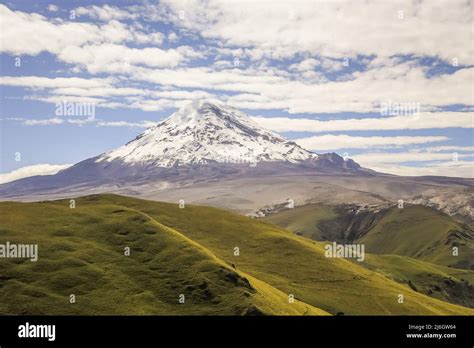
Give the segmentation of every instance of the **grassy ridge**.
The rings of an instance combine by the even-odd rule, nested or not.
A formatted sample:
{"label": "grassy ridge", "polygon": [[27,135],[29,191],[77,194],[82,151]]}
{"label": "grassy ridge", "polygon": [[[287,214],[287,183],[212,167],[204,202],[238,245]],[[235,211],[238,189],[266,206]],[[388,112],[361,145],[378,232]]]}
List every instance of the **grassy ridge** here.
{"label": "grassy ridge", "polygon": [[[469,267],[472,261],[472,245],[469,237],[473,234],[466,225],[461,224],[450,217],[430,208],[412,205],[406,205],[402,210],[397,207],[390,208],[377,217],[375,227],[369,230],[367,234],[354,243],[365,243],[367,250],[378,254],[366,254],[366,261],[361,265],[385,275],[398,282],[409,285],[414,290],[445,301],[469,307],[474,307],[474,270],[456,268],[452,266]],[[328,238],[328,231],[323,230],[333,227],[338,228],[343,218],[331,207],[318,204],[311,204],[291,209],[284,210],[268,216],[263,219],[316,240],[338,238],[338,234],[333,232]],[[459,246],[460,256],[452,256],[452,246]],[[414,257],[427,260],[428,262],[416,259]],[[360,219],[367,218],[363,215]]]}
{"label": "grassy ridge", "polygon": [[366,258],[362,264],[368,268],[383,274],[398,282],[408,284],[412,289],[438,299],[468,307],[474,308],[474,272],[470,270],[459,269],[442,266],[426,262],[405,256],[393,255],[384,255],[366,254]]}
{"label": "grassy ridge", "polygon": [[[36,263],[24,260],[0,260],[0,313],[39,314],[164,314],[323,314],[328,313],[364,314],[474,314],[474,310],[433,299],[375,272],[343,259],[329,259],[325,257],[322,244],[300,237],[273,225],[210,207],[187,206],[179,210],[178,205],[136,199],[114,195],[94,195],[76,199],[76,209],[70,209],[68,200],[40,203],[0,203],[1,237],[4,241],[39,244],[40,260]],[[69,293],[77,294],[77,304],[69,304]],[[178,294],[186,294],[186,304],[178,304]],[[131,249],[131,256],[125,257],[122,250],[128,245]],[[288,303],[288,294],[294,294],[296,303]],[[397,302],[398,294],[404,294],[404,304]],[[236,246],[240,252],[239,256],[234,255]]]}
{"label": "grassy ridge", "polygon": [[[378,224],[357,241],[366,245],[366,251],[379,254],[393,254],[407,256],[441,265],[459,268],[474,269],[474,232],[467,227],[457,222],[447,215],[434,209],[419,205],[405,205],[403,209],[391,208],[389,212],[382,217]],[[459,256],[453,256],[453,247],[459,247]]]}
{"label": "grassy ridge", "polygon": [[[325,312],[301,303],[290,305],[285,294],[262,282],[233,269],[208,251],[171,228],[162,225],[142,213],[106,202],[97,201],[87,204],[79,200],[77,207],[71,210],[67,201],[48,203],[0,203],[1,239],[13,243],[39,243],[40,257],[36,263],[21,259],[0,259],[0,314],[170,314],[225,314],[232,315],[265,313],[270,314],[325,314]],[[76,304],[69,304],[69,294],[76,295]],[[131,256],[124,256],[124,247],[131,247]],[[185,304],[179,304],[179,294],[185,294]]]}
{"label": "grassy ridge", "polygon": [[[466,314],[474,312],[465,308],[445,303],[425,296],[365,268],[343,259],[329,259],[324,256],[323,245],[299,236],[270,224],[210,207],[202,207],[188,206],[184,209],[179,209],[177,205],[108,195],[101,198],[135,209],[138,208],[162,223],[179,231],[212,252],[221,259],[234,264],[241,270],[289,294],[293,294],[301,301],[334,314],[341,312],[348,314]],[[399,294],[403,294],[405,299],[404,304],[398,304],[397,299]],[[239,247],[240,256],[234,256],[234,247]]]}
{"label": "grassy ridge", "polygon": [[[470,227],[455,220],[451,217],[434,209],[420,205],[405,204],[404,208],[392,207],[381,213],[374,213],[372,219],[369,215],[360,214],[349,217],[335,211],[334,207],[330,207],[319,204],[311,204],[275,213],[264,218],[264,220],[315,240],[335,240],[344,243],[344,230],[364,230],[351,234],[361,236],[348,242],[363,243],[366,248],[366,252],[380,254],[392,254],[410,257],[444,266],[467,269],[474,269],[474,232]],[[351,220],[346,225],[341,228],[341,222],[345,219]],[[453,256],[453,247],[457,247],[459,252],[457,256]]]}
{"label": "grassy ridge", "polygon": [[333,220],[338,218],[338,216],[331,207],[320,204],[307,204],[309,205],[300,206],[290,209],[283,210],[275,214],[269,215],[262,219],[263,220],[282,227],[298,234],[314,240],[320,240],[333,239],[331,238],[326,238],[325,231],[320,228],[319,224],[323,221]]}

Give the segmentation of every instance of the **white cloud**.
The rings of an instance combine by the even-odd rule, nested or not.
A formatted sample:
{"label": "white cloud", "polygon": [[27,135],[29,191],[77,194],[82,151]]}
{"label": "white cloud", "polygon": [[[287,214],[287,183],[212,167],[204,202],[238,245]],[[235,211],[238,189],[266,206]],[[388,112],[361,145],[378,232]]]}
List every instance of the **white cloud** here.
{"label": "white cloud", "polygon": [[61,95],[48,97],[44,97],[35,95],[31,96],[25,97],[25,99],[33,100],[37,100],[49,103],[55,104],[67,102],[70,103],[81,103],[92,104],[96,106],[102,106],[102,103],[105,103],[105,99],[101,98],[89,97],[76,96],[66,95],[68,96]]}
{"label": "white cloud", "polygon": [[[377,112],[381,102],[418,102],[425,111],[453,104],[472,105],[472,84],[474,68],[464,68],[453,73],[426,77],[427,68],[414,61],[406,61],[391,55],[437,56],[450,61],[456,57],[461,67],[471,60],[474,52],[470,44],[470,25],[472,18],[467,2],[453,0],[448,3],[438,2],[429,5],[415,1],[403,1],[397,4],[368,1],[364,9],[349,1],[325,2],[300,1],[284,3],[256,2],[242,6],[238,1],[192,1],[165,1],[162,5],[126,6],[122,9],[109,5],[81,7],[80,14],[105,21],[99,25],[81,22],[50,20],[37,14],[12,11],[0,4],[0,15],[5,27],[1,50],[11,54],[37,54],[43,51],[52,52],[59,60],[73,65],[72,71],[78,72],[122,74],[134,82],[147,82],[175,88],[204,88],[233,93],[226,101],[235,107],[253,109],[280,109],[295,113]],[[146,26],[138,22],[131,25],[117,21],[124,19],[136,19],[140,17],[149,20],[167,20],[174,23],[180,34],[196,31],[214,41],[194,49],[188,46],[166,49],[154,47],[132,48],[125,45],[130,42],[147,43],[159,46],[165,37],[163,33],[142,31]],[[350,65],[356,55],[375,56],[367,71],[355,72],[337,81],[327,81],[319,71],[344,71],[343,60],[348,57]],[[271,67],[267,61],[261,59],[269,55],[275,58],[290,57],[296,53],[302,58],[288,69]],[[206,57],[212,52],[215,56],[215,66],[188,67],[195,58]],[[228,55],[241,58],[242,67],[236,69],[222,62],[229,59]],[[296,17],[290,21],[287,13],[291,8]],[[185,19],[178,19],[180,10],[185,10]],[[401,7],[404,12],[404,19],[397,18]],[[174,31],[168,34],[168,39],[174,41]],[[317,58],[310,57],[316,53],[325,55]],[[370,61],[359,56],[358,61]],[[371,18],[371,25],[367,25],[367,18]]]}
{"label": "white cloud", "polygon": [[[408,176],[416,176],[429,175],[474,178],[474,153],[458,153],[434,152],[437,151],[443,151],[450,148],[460,149],[456,146],[440,146],[438,147],[429,147],[425,149],[417,149],[406,152],[386,153],[388,152],[377,152],[361,154],[357,154],[350,157],[364,167],[380,172]],[[417,165],[408,165],[403,163],[417,163]]]}
{"label": "white cloud", "polygon": [[170,32],[168,35],[168,40],[171,42],[177,41],[179,39],[178,35],[174,32]]}
{"label": "white cloud", "polygon": [[119,20],[128,19],[133,19],[138,16],[125,10],[119,8],[115,6],[106,5],[100,6],[92,5],[94,6],[79,7],[75,9],[77,16],[86,16],[94,19],[98,19],[104,21],[109,21],[115,19]]}
{"label": "white cloud", "polygon": [[105,121],[91,117],[79,118],[74,119],[68,118],[61,118],[37,119],[29,119],[14,117],[9,117],[5,119],[7,120],[20,122],[24,125],[29,126],[44,126],[66,124],[64,123],[79,125],[90,124],[94,124],[100,127],[129,127],[148,128],[153,126],[157,124],[157,122],[147,120],[143,120],[134,122],[124,121]]}
{"label": "white cloud", "polygon": [[12,171],[8,173],[0,173],[0,184],[9,182],[23,178],[38,175],[50,175],[55,174],[61,170],[65,169],[71,166],[71,164],[56,165],[46,164],[38,164],[24,167]]}
{"label": "white cloud", "polygon": [[140,109],[144,111],[160,111],[167,108],[177,108],[181,106],[186,101],[178,100],[174,100],[162,98],[160,99],[148,99],[138,98],[125,105],[120,106],[135,109]]}
{"label": "white cloud", "polygon": [[[170,90],[153,90],[131,87],[117,87],[113,84],[122,84],[122,81],[117,82],[112,79],[55,78],[51,78],[32,76],[4,76],[0,78],[0,85],[25,87],[37,90],[46,89],[51,89],[51,96],[44,97],[32,96],[27,98],[56,103],[64,100],[82,102],[94,102],[102,105],[105,99],[99,97],[109,97],[122,96],[126,97],[137,96],[146,96],[152,98],[150,101],[153,102],[153,98],[159,98],[189,100],[209,98],[215,98],[216,96],[205,91],[199,90],[194,90],[190,91],[169,89]],[[88,97],[96,97],[98,98],[86,98]]]}
{"label": "white cloud", "polygon": [[[437,56],[449,62],[456,56],[461,64],[473,64],[473,46],[468,44],[471,40],[472,10],[470,2],[461,0],[435,0],[428,2],[421,2],[414,0],[404,0],[393,2],[370,0],[365,2],[363,7],[356,1],[327,1],[299,0],[280,2],[270,1],[246,2],[244,7],[240,1],[200,0],[162,0],[159,6],[148,6],[147,11],[156,13],[161,18],[168,13],[167,18],[177,26],[200,33],[203,37],[221,40],[228,45],[248,47],[256,47],[266,55],[272,57],[290,57],[297,53],[308,52],[323,52],[329,57],[339,58],[346,57],[354,57],[359,54],[389,57],[397,54],[423,56]],[[180,18],[179,11],[184,11],[184,18]]]}
{"label": "white cloud", "polygon": [[23,54],[30,55],[36,55],[44,51],[58,53],[68,46],[79,46],[88,42],[102,41],[101,29],[97,26],[88,23],[72,22],[63,22],[53,23],[49,21],[44,17],[35,13],[29,14],[18,11],[14,12],[9,9],[4,5],[0,3],[0,17],[2,24],[2,37],[0,51],[12,54],[19,55]]}
{"label": "white cloud", "polygon": [[375,112],[379,112],[381,103],[418,103],[423,111],[454,104],[472,105],[471,82],[474,77],[474,68],[461,69],[450,75],[426,77],[424,68],[417,66],[413,63],[405,62],[392,67],[385,67],[354,74],[352,79],[341,81],[323,81],[314,80],[308,81],[292,78],[287,71],[266,67],[250,67],[246,69],[234,69],[217,70],[206,67],[188,67],[169,69],[150,69],[135,67],[129,70],[132,79],[169,86],[192,88],[210,88],[214,90],[236,92],[255,95],[252,100],[245,100],[238,94],[229,98],[228,102],[236,107],[254,109],[283,109],[293,113]]}
{"label": "white cloud", "polygon": [[95,123],[97,121],[95,118],[95,117],[90,116],[88,117],[83,117],[72,119],[67,119],[67,121],[69,124],[73,124],[81,126],[87,124]]}
{"label": "white cloud", "polygon": [[157,122],[149,121],[144,120],[146,121],[135,122],[121,121],[101,121],[97,122],[97,126],[104,127],[131,127],[148,128],[153,126],[157,124]]}
{"label": "white cloud", "polygon": [[336,131],[351,131],[384,130],[432,129],[456,127],[461,128],[474,128],[474,113],[468,112],[446,112],[432,113],[428,112],[417,115],[353,119],[331,120],[324,121],[318,120],[296,118],[278,117],[265,118],[263,117],[253,117],[253,120],[268,129],[278,132],[312,132],[314,133]]}
{"label": "white cloud", "polygon": [[[435,161],[452,162],[456,162],[454,159],[453,153],[444,153],[422,152],[409,151],[411,152],[401,152],[391,153],[383,152],[359,154],[350,157],[362,165],[366,165],[370,167],[379,164],[413,162],[431,162]],[[457,159],[474,157],[474,154],[458,154]]]}
{"label": "white cloud", "polygon": [[134,48],[130,48],[124,45],[110,44],[101,44],[99,45],[85,45],[81,47],[74,46],[70,46],[66,48],[58,54],[58,58],[65,62],[78,65],[86,69],[88,72],[93,74],[105,72],[112,73],[128,73],[134,70],[134,66],[138,65],[142,65],[155,68],[176,67],[189,60],[200,55],[190,48],[184,46],[173,49],[164,50],[156,47],[149,47],[140,49]]}
{"label": "white cloud", "polygon": [[233,63],[227,60],[218,60],[214,62],[213,61],[212,66],[215,69],[221,70],[219,69],[226,69],[231,68],[233,67]]}
{"label": "white cloud", "polygon": [[323,135],[321,136],[315,136],[297,139],[294,141],[301,146],[309,150],[322,151],[344,149],[356,149],[379,148],[388,148],[399,147],[416,144],[422,144],[449,140],[449,138],[442,136],[397,136],[393,137],[385,136],[373,136],[361,137],[345,135]]}
{"label": "white cloud", "polygon": [[320,65],[320,61],[317,60],[313,58],[309,58],[302,61],[301,62],[290,65],[289,68],[290,70],[305,71],[312,70],[316,67]]}
{"label": "white cloud", "polygon": [[25,119],[23,122],[23,124],[28,126],[45,125],[54,125],[61,124],[65,121],[63,119],[57,118],[50,118],[48,119]]}
{"label": "white cloud", "polygon": [[163,34],[159,32],[147,33],[136,31],[133,32],[135,42],[142,44],[150,43],[156,45],[161,45],[163,42],[165,37],[164,34]]}
{"label": "white cloud", "polygon": [[[0,51],[17,55],[25,54],[30,55],[36,55],[44,51],[57,55],[60,60],[68,57],[64,50],[77,52],[83,45],[90,45],[97,49],[98,45],[115,44],[126,42],[132,42],[143,44],[150,43],[158,46],[163,42],[165,35],[159,32],[143,32],[118,21],[121,16],[110,14],[106,23],[99,25],[81,22],[54,20],[50,20],[36,13],[26,13],[18,11],[12,11],[0,3],[0,18],[2,22],[2,39]],[[85,8],[78,8],[77,14],[85,13]],[[74,60],[69,61],[65,59],[66,63],[78,63]],[[106,11],[112,8],[105,5]],[[89,51],[89,55],[94,53]]]}
{"label": "white cloud", "polygon": [[68,99],[68,96],[96,97],[119,96],[124,96],[145,95],[151,92],[146,90],[136,88],[120,87],[107,87],[91,88],[69,87],[62,87],[60,88],[54,88],[51,92],[52,94],[64,96],[64,99]]}
{"label": "white cloud", "polygon": [[81,125],[89,123],[97,122],[94,117],[77,118],[75,119],[62,118],[54,117],[55,118],[41,119],[36,119],[14,118],[7,118],[7,120],[19,121],[26,126],[41,126],[60,125],[65,123]]}
{"label": "white cloud", "polygon": [[386,173],[404,176],[442,176],[453,177],[474,178],[474,162],[464,161],[456,164],[454,163],[446,165],[433,165],[420,167],[396,165],[374,165],[369,168],[382,173]]}
{"label": "white cloud", "polygon": [[0,85],[13,86],[18,86],[32,88],[99,88],[103,88],[110,85],[112,79],[103,79],[89,78],[91,79],[73,77],[65,78],[57,77],[59,78],[53,78],[34,76],[0,76]]}
{"label": "white cloud", "polygon": [[[313,70],[318,67],[327,72],[336,71],[342,69],[344,66],[344,61],[323,57],[319,59],[310,58],[301,61],[301,62],[290,65],[289,68],[291,70],[296,70],[301,72],[305,72]],[[348,58],[346,62],[349,62]]]}
{"label": "white cloud", "polygon": [[474,146],[436,146],[434,147],[429,147],[424,149],[425,151],[434,152],[452,151],[457,152],[474,152]]}
{"label": "white cloud", "polygon": [[150,95],[154,97],[164,98],[171,99],[191,100],[200,99],[208,99],[215,98],[216,96],[207,92],[198,90],[191,91],[181,90],[171,90],[167,91],[156,91],[150,92]]}
{"label": "white cloud", "polygon": [[379,172],[392,174],[404,176],[440,176],[455,177],[470,178],[474,178],[474,173],[473,166],[471,163],[470,165],[458,166],[453,168],[451,167],[440,167],[436,166],[432,167],[411,167],[407,166],[381,167],[373,167],[372,169]]}
{"label": "white cloud", "polygon": [[52,12],[56,12],[59,11],[59,7],[53,4],[49,4],[47,7],[48,11]]}

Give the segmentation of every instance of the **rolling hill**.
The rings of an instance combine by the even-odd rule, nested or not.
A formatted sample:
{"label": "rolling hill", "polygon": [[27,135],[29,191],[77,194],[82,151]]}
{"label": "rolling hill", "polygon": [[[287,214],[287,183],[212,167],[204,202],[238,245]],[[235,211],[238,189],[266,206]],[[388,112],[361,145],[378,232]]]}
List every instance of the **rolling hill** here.
{"label": "rolling hill", "polygon": [[[199,314],[248,315],[259,314],[302,315],[346,314],[355,315],[387,315],[396,314],[457,315],[474,314],[474,310],[429,297],[372,270],[344,259],[331,259],[324,256],[323,244],[307,239],[268,223],[214,208],[188,205],[181,209],[175,204],[156,202],[108,194],[76,198],[76,208],[69,209],[69,200],[30,203],[0,202],[1,240],[22,243],[39,243],[39,259],[37,263],[21,259],[1,259],[0,264],[0,314],[155,314],[172,315]],[[69,294],[76,294],[77,303],[69,304]],[[124,247],[130,247],[131,256],[124,256]],[[186,300],[184,304],[178,302],[180,295],[184,295]],[[404,303],[398,303],[399,294],[404,296]],[[292,294],[295,299],[294,304],[287,300]]]}
{"label": "rolling hill", "polygon": [[[352,206],[334,206],[318,204],[310,204],[290,209],[284,209],[264,217],[263,220],[270,222],[304,236],[316,240],[336,241],[342,243],[363,243],[366,248],[365,262],[357,263],[399,282],[408,285],[414,290],[445,301],[474,308],[474,272],[471,268],[473,255],[472,239],[473,233],[469,226],[457,221],[453,218],[436,210],[427,207],[407,204],[401,210],[396,207],[367,207],[363,208]],[[452,256],[452,246],[459,246],[459,256]]]}
{"label": "rolling hill", "polygon": [[[411,257],[421,260],[445,266],[467,269],[472,269],[474,265],[474,232],[471,227],[435,209],[420,205],[405,204],[402,210],[395,206],[382,206],[362,208],[358,206],[348,205],[333,206],[318,204],[310,204],[280,211],[267,216],[263,220],[273,223],[296,233],[319,241],[324,240],[364,244],[366,252],[378,254],[392,254]],[[459,256],[453,256],[453,247],[458,247]]]}
{"label": "rolling hill", "polygon": [[338,219],[338,215],[333,206],[321,204],[306,204],[308,205],[298,206],[291,209],[284,209],[273,213],[263,218],[262,220],[280,226],[297,234],[317,241],[330,240],[342,241],[345,239],[342,231],[334,231],[334,229],[325,229],[321,227],[321,223],[328,221],[333,221]]}
{"label": "rolling hill", "polygon": [[[392,206],[377,224],[358,240],[359,243],[364,243],[368,252],[380,254],[394,254],[408,256],[445,266],[468,269],[474,269],[474,232],[468,227],[456,221],[447,215],[434,209],[420,205],[405,205],[402,210]],[[453,247],[458,247],[459,256],[453,255]]]}
{"label": "rolling hill", "polygon": [[[286,294],[228,265],[210,252],[172,228],[167,227],[139,211],[99,200],[86,203],[80,199],[77,209],[69,209],[69,202],[20,204],[16,203],[1,203],[0,214],[3,223],[1,231],[2,239],[15,243],[39,243],[39,261],[34,263],[24,259],[4,259],[0,264],[0,314],[133,314],[189,314],[223,314],[232,315],[265,313],[270,314],[291,315],[312,314],[321,315],[327,313],[309,305],[300,303],[289,305]],[[75,294],[77,303],[73,304],[68,303],[70,294]],[[125,247],[131,248],[130,256],[125,256]],[[179,302],[180,294],[184,294],[184,303]]]}
{"label": "rolling hill", "polygon": [[442,266],[418,260],[410,257],[395,255],[384,255],[366,254],[365,260],[361,264],[372,270],[379,272],[398,282],[407,284],[414,290],[445,301],[473,308],[474,306],[474,271],[454,268]]}

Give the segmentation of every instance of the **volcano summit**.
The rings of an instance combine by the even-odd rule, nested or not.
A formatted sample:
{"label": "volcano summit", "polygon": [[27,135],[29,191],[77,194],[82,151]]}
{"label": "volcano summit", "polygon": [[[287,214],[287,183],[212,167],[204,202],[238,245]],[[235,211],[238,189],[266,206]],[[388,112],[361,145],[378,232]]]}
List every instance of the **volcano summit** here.
{"label": "volcano summit", "polygon": [[97,162],[112,162],[116,160],[128,165],[139,164],[160,167],[167,167],[191,164],[224,163],[242,163],[244,159],[249,159],[253,162],[274,161],[298,162],[318,157],[294,143],[276,134],[262,128],[250,119],[247,115],[232,107],[200,101],[194,101],[173,114],[162,122],[148,129],[133,140],[122,146],[99,156]]}

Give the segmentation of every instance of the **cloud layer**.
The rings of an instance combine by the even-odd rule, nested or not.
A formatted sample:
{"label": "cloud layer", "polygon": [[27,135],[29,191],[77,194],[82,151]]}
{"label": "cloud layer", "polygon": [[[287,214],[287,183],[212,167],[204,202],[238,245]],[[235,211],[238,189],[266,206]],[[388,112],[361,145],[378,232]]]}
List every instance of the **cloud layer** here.
{"label": "cloud layer", "polygon": [[[421,146],[437,154],[436,164],[425,161],[413,161],[440,173],[459,170],[462,164],[445,166],[439,163],[449,160],[444,150],[434,150],[433,142],[440,148],[466,148],[473,143],[465,136],[474,126],[473,80],[474,76],[474,47],[472,43],[472,2],[468,0],[402,0],[390,2],[376,0],[358,1],[333,1],[301,0],[278,2],[267,0],[251,2],[212,0],[163,0],[159,2],[117,3],[113,5],[94,4],[78,7],[73,4],[38,6],[26,11],[26,6],[0,5],[0,18],[3,30],[0,51],[5,68],[0,79],[0,86],[25,103],[86,102],[113,113],[156,112],[174,109],[196,99],[218,100],[250,112],[257,123],[273,131],[290,133],[302,145],[316,151],[354,149],[360,161],[375,168],[400,163]],[[50,115],[26,113],[22,115],[3,115],[6,120],[32,127],[64,125],[144,128],[159,120],[145,119],[118,119],[70,120]],[[51,60],[50,69],[23,69],[24,61],[34,61],[40,57]],[[383,113],[383,105],[417,105],[417,109],[404,114],[395,112]],[[398,149],[400,155],[388,154],[384,163],[382,154]]]}

